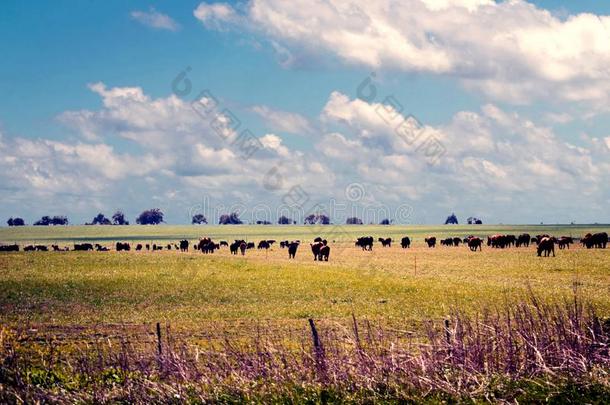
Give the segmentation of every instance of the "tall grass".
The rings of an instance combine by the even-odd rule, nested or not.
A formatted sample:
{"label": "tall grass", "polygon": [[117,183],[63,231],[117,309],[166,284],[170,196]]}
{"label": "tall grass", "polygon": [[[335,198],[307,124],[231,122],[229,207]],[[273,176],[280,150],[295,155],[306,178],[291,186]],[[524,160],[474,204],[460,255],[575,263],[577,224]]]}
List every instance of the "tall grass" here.
{"label": "tall grass", "polygon": [[196,344],[175,337],[165,329],[160,340],[143,347],[123,338],[119,343],[97,343],[61,350],[52,342],[40,345],[29,344],[18,330],[2,330],[0,364],[0,402],[165,402],[272,402],[293,403],[314,402],[429,401],[479,401],[540,402],[550,399],[601,402],[610,395],[608,373],[610,369],[610,324],[597,316],[595,309],[575,294],[572,301],[541,302],[533,293],[520,303],[507,304],[471,315],[456,308],[445,322],[425,322],[418,333],[410,334],[373,325],[354,319],[350,325],[327,327],[312,321],[305,332],[295,337],[276,331],[260,329],[244,337],[232,337]]}

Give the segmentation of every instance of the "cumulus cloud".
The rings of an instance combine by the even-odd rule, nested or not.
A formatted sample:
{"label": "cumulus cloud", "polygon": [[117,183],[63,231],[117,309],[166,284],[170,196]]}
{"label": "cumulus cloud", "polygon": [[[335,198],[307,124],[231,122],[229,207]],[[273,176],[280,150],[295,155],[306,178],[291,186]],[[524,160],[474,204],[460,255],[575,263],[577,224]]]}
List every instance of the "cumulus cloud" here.
{"label": "cumulus cloud", "polygon": [[[0,137],[0,184],[12,193],[8,204],[17,207],[40,205],[37,199],[44,198],[71,212],[74,204],[84,210],[121,204],[143,208],[153,204],[167,210],[180,210],[183,221],[196,202],[206,195],[224,203],[236,202],[248,206],[263,202],[275,207],[283,202],[283,196],[295,185],[307,190],[310,201],[345,200],[344,187],[355,182],[363,184],[367,194],[362,204],[411,204],[420,222],[436,222],[452,210],[507,221],[540,221],[553,209],[554,220],[600,220],[605,212],[601,202],[607,200],[610,169],[610,138],[593,138],[583,135],[579,146],[563,141],[549,128],[492,104],[486,104],[476,111],[460,111],[442,125],[426,125],[393,109],[391,105],[362,101],[336,91],[331,93],[315,124],[320,134],[312,150],[301,150],[285,142],[280,133],[251,134],[258,147],[254,154],[243,157],[243,128],[231,127],[231,120],[214,113],[206,119],[194,111],[190,103],[174,96],[151,98],[139,87],[110,87],[97,82],[89,87],[102,99],[102,108],[95,110],[66,111],[59,118],[84,136],[75,142],[5,137]],[[432,162],[423,144],[432,140],[443,146],[443,153]],[[133,143],[128,153],[119,153],[113,145],[116,141]]]}
{"label": "cumulus cloud", "polygon": [[267,106],[261,105],[252,107],[252,111],[259,115],[271,129],[280,132],[303,135],[307,135],[313,132],[313,128],[308,119],[301,115],[300,114],[273,109]]}
{"label": "cumulus cloud", "polygon": [[213,19],[217,25],[247,29],[268,38],[286,49],[297,49],[315,53],[325,52],[335,55],[347,63],[376,68],[456,76],[465,86],[497,99],[526,104],[537,98],[589,103],[603,109],[610,98],[610,72],[607,68],[610,62],[610,17],[583,13],[560,19],[548,11],[522,0],[497,2],[490,0],[375,0],[362,3],[322,0],[313,2],[270,0],[250,0],[241,16],[240,24],[235,25],[237,11],[226,3],[202,4],[197,10],[220,9],[222,13],[207,12],[195,16],[207,24]]}
{"label": "cumulus cloud", "polygon": [[177,31],[181,26],[169,16],[165,14],[156,11],[153,7],[147,11],[134,10],[130,14],[132,18],[142,24],[153,28],[158,29],[173,31]]}

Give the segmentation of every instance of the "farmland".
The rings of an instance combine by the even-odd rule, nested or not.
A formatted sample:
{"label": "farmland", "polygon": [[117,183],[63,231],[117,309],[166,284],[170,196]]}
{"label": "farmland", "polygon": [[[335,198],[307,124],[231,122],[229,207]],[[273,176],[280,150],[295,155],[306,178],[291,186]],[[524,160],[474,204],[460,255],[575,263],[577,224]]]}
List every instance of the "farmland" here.
{"label": "farmland", "polygon": [[[550,305],[573,302],[576,296],[604,319],[610,315],[610,249],[584,249],[577,243],[568,250],[556,250],[556,257],[538,258],[534,247],[495,249],[484,246],[482,252],[471,252],[466,246],[426,248],[423,239],[429,235],[442,237],[527,232],[579,236],[587,232],[609,231],[607,226],[347,226],[180,226],[32,227],[0,229],[0,242],[7,243],[71,246],[76,242],[98,243],[111,247],[117,241],[166,245],[185,238],[193,242],[202,236],[231,241],[236,238],[256,241],[266,239],[303,241],[295,260],[289,260],[286,250],[275,244],[268,250],[249,249],[244,256],[230,254],[226,247],[208,256],[194,250],[184,253],[175,250],[115,252],[21,252],[0,254],[0,316],[5,336],[17,336],[10,349],[27,354],[26,375],[41,366],[34,359],[50,356],[46,342],[53,340],[52,352],[71,353],[100,338],[111,345],[102,350],[109,351],[129,338],[136,342],[153,339],[156,323],[162,324],[164,339],[171,335],[191,348],[215,346],[229,335],[244,343],[259,339],[280,339],[292,349],[273,349],[275,353],[293,350],[307,340],[308,319],[314,319],[328,348],[337,343],[335,356],[351,356],[342,341],[352,322],[365,322],[370,331],[393,331],[387,347],[378,342],[368,344],[401,350],[405,337],[423,339],[428,319],[439,325],[458,311],[464,317],[488,316],[521,305],[533,297]],[[303,401],[303,397],[288,386],[305,381],[260,360],[288,381],[279,391],[280,401]],[[314,262],[308,244],[317,235],[327,238],[332,249],[329,262]],[[371,253],[354,246],[356,236],[393,237],[393,247],[383,248],[377,242]],[[268,394],[253,390],[248,381],[259,373],[239,381],[245,384],[231,401],[260,400]],[[63,373],[59,384],[74,384],[74,370],[67,372],[61,360],[51,362]],[[248,368],[237,360],[221,372],[240,373]],[[132,363],[143,362],[142,345],[124,356],[133,356]],[[413,239],[411,249],[402,249],[396,241],[406,234]],[[338,374],[348,360],[326,359]],[[198,398],[216,399],[207,388],[197,385]],[[337,381],[338,398],[346,399],[345,378]],[[321,382],[309,380],[314,397],[319,399]],[[235,387],[237,383],[228,377],[217,384]],[[308,359],[294,359],[295,363],[307,369]],[[401,398],[420,398],[416,394],[394,394]],[[46,387],[38,398],[50,399]],[[473,370],[475,380],[487,372]],[[521,327],[531,328],[538,324],[527,321]],[[170,383],[163,390],[183,386]],[[470,387],[458,395],[471,395]],[[399,382],[395,389],[412,383]],[[445,388],[435,387],[440,392],[446,394]],[[99,373],[105,373],[108,366],[103,366]],[[378,378],[375,372],[366,378]],[[550,332],[537,330],[542,336]],[[74,400],[92,399],[78,396]],[[122,390],[117,398],[125,398]]]}

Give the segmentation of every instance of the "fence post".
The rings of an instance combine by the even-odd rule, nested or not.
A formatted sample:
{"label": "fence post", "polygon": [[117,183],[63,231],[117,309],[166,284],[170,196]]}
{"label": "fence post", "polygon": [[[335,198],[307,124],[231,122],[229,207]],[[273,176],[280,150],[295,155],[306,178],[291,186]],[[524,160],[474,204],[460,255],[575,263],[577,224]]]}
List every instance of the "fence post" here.
{"label": "fence post", "polygon": [[326,381],[326,366],[324,356],[324,351],[320,340],[319,335],[314,322],[313,319],[309,318],[309,323],[312,334],[315,355],[316,363],[316,367],[318,371],[321,375],[319,376],[322,381]]}
{"label": "fence post", "polygon": [[157,321],[156,326],[157,344],[158,354],[161,355],[162,353],[161,327],[159,321],[158,323]]}

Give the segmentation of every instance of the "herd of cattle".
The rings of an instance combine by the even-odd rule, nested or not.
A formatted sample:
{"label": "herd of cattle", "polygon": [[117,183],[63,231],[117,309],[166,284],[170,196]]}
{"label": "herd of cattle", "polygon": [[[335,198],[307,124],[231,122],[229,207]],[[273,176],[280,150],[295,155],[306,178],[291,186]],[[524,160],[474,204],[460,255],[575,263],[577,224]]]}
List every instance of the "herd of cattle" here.
{"label": "herd of cattle", "polygon": [[[486,245],[492,248],[503,249],[513,247],[529,247],[531,243],[537,245],[537,256],[555,256],[555,244],[561,249],[569,248],[577,239],[566,236],[556,237],[546,234],[533,236],[525,233],[520,235],[503,235],[499,234],[486,237]],[[192,244],[192,248],[206,254],[212,254],[223,247],[228,247],[231,254],[236,255],[245,255],[247,250],[254,248],[268,250],[277,240],[261,240],[257,244],[240,239],[230,243],[226,241],[214,242],[210,237],[205,237]],[[482,250],[485,240],[477,236],[471,235],[465,238],[455,237],[438,240],[441,246],[458,247],[463,243],[473,252]],[[136,243],[133,247],[134,251],[145,251],[174,250],[188,253],[191,243],[187,240],[182,240],[177,243],[170,243],[166,245]],[[601,232],[593,234],[589,233],[579,239],[582,246],[588,249],[597,248],[605,249],[609,241],[607,232]],[[330,247],[327,240],[317,237],[310,246],[315,261],[328,261],[330,256]],[[110,251],[108,247],[99,244],[85,243],[75,243],[72,250],[77,251]],[[22,251],[69,251],[68,247],[61,247],[52,244],[50,248],[45,245],[26,245]],[[357,238],[354,245],[365,251],[372,251],[375,240],[371,235]],[[288,250],[289,259],[294,259],[301,241],[279,241],[280,248]],[[17,252],[21,250],[18,244],[0,245],[0,252]],[[132,244],[127,242],[116,242],[115,251],[132,251]],[[437,238],[432,235],[424,239],[425,244],[430,248],[435,248],[437,244]],[[411,239],[406,235],[400,241],[403,250],[411,247]],[[378,242],[384,247],[391,247],[393,238],[378,238]]]}

